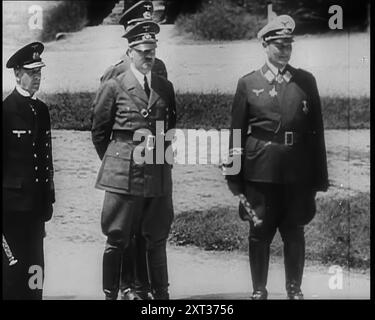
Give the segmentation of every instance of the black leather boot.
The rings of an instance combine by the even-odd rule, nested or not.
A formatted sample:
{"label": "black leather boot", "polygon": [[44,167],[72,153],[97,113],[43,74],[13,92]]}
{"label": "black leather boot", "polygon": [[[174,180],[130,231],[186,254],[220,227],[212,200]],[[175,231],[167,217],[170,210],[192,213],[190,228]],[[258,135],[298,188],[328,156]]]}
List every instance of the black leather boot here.
{"label": "black leather boot", "polygon": [[284,242],[284,258],[285,270],[286,284],[287,298],[293,300],[300,300],[304,299],[304,297],[301,290],[301,286],[304,266],[305,254],[305,245],[304,240],[300,242]]}
{"label": "black leather boot", "polygon": [[122,296],[124,296],[126,292],[127,292],[134,287],[135,269],[135,244],[133,238],[129,243],[129,244],[124,250],[122,254],[121,268],[120,283],[120,288]]}
{"label": "black leather boot", "polygon": [[257,300],[263,300],[267,299],[268,295],[266,288],[268,272],[269,262],[270,246],[269,242],[259,241],[249,238],[249,255],[250,265],[253,287],[253,293],[250,299]]}
{"label": "black leather boot", "polygon": [[107,242],[105,250],[103,256],[103,290],[105,294],[105,300],[116,300],[118,295],[119,289],[120,277],[121,263],[122,249],[119,245],[115,244],[111,244]]}
{"label": "black leather boot", "polygon": [[146,243],[145,239],[141,236],[137,236],[135,239],[135,249],[136,247],[135,255],[135,259],[134,282],[134,288],[137,294],[144,300],[152,300],[152,297],[147,264],[147,258]]}
{"label": "black leather boot", "polygon": [[166,249],[165,245],[161,246],[157,246],[148,250],[147,253],[147,260],[148,272],[151,285],[152,295],[155,300],[169,300],[169,294],[168,289],[169,285],[168,280],[167,259],[166,254]]}

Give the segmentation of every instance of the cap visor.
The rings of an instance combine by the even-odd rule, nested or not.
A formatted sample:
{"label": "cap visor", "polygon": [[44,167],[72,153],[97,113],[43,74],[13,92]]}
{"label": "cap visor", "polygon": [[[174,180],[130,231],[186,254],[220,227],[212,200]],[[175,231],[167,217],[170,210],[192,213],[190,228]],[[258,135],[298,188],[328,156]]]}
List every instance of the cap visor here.
{"label": "cap visor", "polygon": [[44,62],[40,61],[41,62],[36,62],[29,64],[23,65],[22,68],[27,69],[31,69],[44,67],[45,66]]}
{"label": "cap visor", "polygon": [[158,46],[157,45],[156,43],[142,43],[138,44],[130,47],[141,51],[144,51],[154,49]]}

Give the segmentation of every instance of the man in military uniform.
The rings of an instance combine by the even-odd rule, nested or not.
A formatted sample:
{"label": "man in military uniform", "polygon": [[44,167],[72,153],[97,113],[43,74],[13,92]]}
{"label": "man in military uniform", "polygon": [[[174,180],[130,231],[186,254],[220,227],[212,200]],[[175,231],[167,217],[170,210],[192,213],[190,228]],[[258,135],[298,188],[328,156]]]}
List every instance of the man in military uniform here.
{"label": "man in military uniform", "polygon": [[[137,23],[147,21],[151,21],[153,13],[153,5],[152,1],[140,1],[135,4],[126,10],[121,17],[119,23],[124,26],[125,31],[137,24]],[[126,54],[121,57],[121,60],[114,65],[109,67],[104,73],[101,78],[101,83],[109,79],[114,78],[121,74],[129,69],[130,65],[130,60],[127,50]],[[166,67],[163,61],[155,57],[155,60],[152,68],[152,72],[158,74],[168,80],[168,76]]]}
{"label": "man in military uniform", "polygon": [[[292,299],[303,299],[301,288],[305,250],[304,226],[313,219],[315,212],[315,196],[317,191],[326,191],[328,187],[328,179],[323,125],[320,99],[315,79],[312,74],[301,69],[296,69],[288,64],[291,54],[295,24],[293,19],[286,15],[281,15],[268,23],[258,34],[266,54],[266,63],[258,70],[245,75],[239,80],[232,108],[231,134],[234,138],[233,129],[241,130],[241,141],[230,141],[229,155],[232,161],[239,160],[242,164],[239,174],[226,176],[229,188],[236,195],[243,193],[263,223],[260,227],[250,221],[249,250],[250,267],[253,284],[252,299],[267,299],[266,285],[268,272],[270,245],[278,228],[284,244],[284,257],[287,298]],[[245,210],[240,204],[240,211]]]}
{"label": "man in military uniform", "polygon": [[54,192],[50,118],[48,108],[44,103],[35,97],[35,93],[39,90],[41,75],[41,68],[45,66],[40,56],[44,48],[43,43],[35,42],[20,49],[8,60],[6,67],[14,69],[17,84],[15,89],[3,102],[3,234],[14,256],[18,261],[15,265],[9,266],[3,250],[3,293],[5,299],[42,299],[42,290],[40,286],[35,289],[29,286],[29,279],[37,271],[44,271],[43,239],[45,234],[45,222],[51,219],[55,197]]}
{"label": "man in military uniform", "polygon": [[[125,264],[123,252],[129,245],[134,236],[142,236],[146,244],[146,253],[147,267],[152,294],[155,299],[169,299],[166,251],[166,243],[173,217],[171,165],[167,163],[158,164],[154,162],[141,164],[134,159],[135,149],[141,145],[133,137],[135,132],[145,132],[144,150],[155,155],[165,150],[157,150],[155,143],[155,136],[175,127],[176,117],[174,88],[169,81],[151,72],[155,57],[156,35],[160,30],[158,25],[151,21],[143,21],[127,30],[124,36],[128,39],[129,46],[130,68],[119,76],[102,83],[97,94],[94,105],[92,132],[92,140],[102,163],[95,186],[106,191],[103,205],[101,222],[103,233],[108,237],[103,258],[103,289],[107,299],[116,299],[120,289],[123,299],[125,293],[121,281],[121,266]],[[157,121],[164,121],[163,132],[157,132]],[[165,143],[163,148],[167,148],[171,144]],[[133,260],[129,265],[135,265]]]}
{"label": "man in military uniform", "polygon": [[[123,293],[123,298],[128,300],[147,299],[151,298],[148,275],[146,260],[146,250],[144,238],[137,234],[132,240],[127,248],[123,252],[123,260],[121,272],[121,286]],[[139,23],[146,21],[152,21],[153,15],[153,5],[151,1],[139,1],[125,11],[118,22],[124,26],[125,32]],[[117,77],[129,69],[131,61],[128,55],[129,51],[128,49],[121,61],[107,69],[101,78],[101,82]],[[167,79],[167,71],[164,62],[156,57],[151,71]]]}

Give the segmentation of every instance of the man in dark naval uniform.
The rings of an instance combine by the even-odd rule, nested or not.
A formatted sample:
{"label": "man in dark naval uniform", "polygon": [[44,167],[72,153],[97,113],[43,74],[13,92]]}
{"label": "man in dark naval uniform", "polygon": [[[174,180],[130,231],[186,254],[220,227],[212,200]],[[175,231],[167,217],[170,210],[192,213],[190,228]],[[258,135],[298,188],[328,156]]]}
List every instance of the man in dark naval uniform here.
{"label": "man in dark naval uniform", "polygon": [[[140,235],[135,235],[128,247],[124,250],[123,254],[120,285],[122,289],[122,298],[127,300],[150,299],[152,296],[150,292],[146,258],[146,246],[145,239]],[[150,1],[140,1],[124,11],[120,19],[119,23],[124,26],[125,32],[139,23],[153,20],[153,3]],[[101,82],[114,78],[129,70],[131,61],[128,55],[129,48],[121,61],[107,69],[101,78]],[[151,71],[167,79],[167,71],[164,62],[156,57]]]}
{"label": "man in dark naval uniform", "polygon": [[[143,21],[128,29],[124,36],[128,39],[129,47],[130,66],[128,70],[116,77],[103,82],[98,91],[94,104],[92,132],[92,140],[102,163],[95,186],[106,191],[103,205],[101,222],[103,233],[108,237],[103,258],[103,289],[107,299],[117,299],[118,292],[121,291],[121,298],[125,300],[129,288],[125,288],[121,276],[121,265],[136,265],[134,255],[127,256],[123,254],[134,237],[141,237],[145,241],[147,268],[151,291],[154,299],[169,299],[166,243],[173,217],[171,165],[165,162],[155,163],[156,154],[163,153],[170,143],[162,143],[161,150],[157,149],[155,142],[157,136],[175,127],[176,119],[174,87],[168,80],[151,72],[155,57],[156,35],[159,31],[159,26],[153,21]],[[135,160],[135,149],[141,147],[153,155],[154,162],[140,163]],[[145,141],[139,142],[132,138],[135,132],[145,132]],[[163,120],[162,132],[157,132],[157,124]],[[127,258],[133,260],[129,263],[123,260]]]}
{"label": "man in dark naval uniform", "polygon": [[[269,263],[270,245],[278,228],[284,244],[284,257],[287,298],[292,299],[303,299],[301,288],[305,254],[304,226],[312,220],[315,214],[315,197],[317,191],[326,191],[328,187],[328,179],[326,153],[320,99],[315,79],[312,74],[301,69],[296,69],[288,64],[292,49],[293,33],[295,26],[294,20],[286,15],[281,15],[268,23],[258,34],[267,56],[266,63],[258,70],[245,75],[239,80],[232,108],[231,137],[235,128],[241,130],[241,141],[230,141],[229,157],[233,162],[236,158],[243,163],[239,174],[226,176],[229,188],[236,195],[243,193],[263,223],[259,227],[250,222],[249,249],[250,266],[253,285],[252,299],[267,299],[266,287]],[[242,205],[239,210],[244,210]]]}
{"label": "man in dark naval uniform", "polygon": [[15,89],[3,102],[3,234],[13,255],[18,261],[15,265],[9,266],[3,249],[3,294],[5,299],[42,299],[42,287],[44,267],[43,239],[45,235],[45,222],[51,219],[55,198],[53,178],[53,171],[50,118],[48,108],[44,103],[36,98],[35,94],[39,89],[41,77],[41,68],[45,66],[40,56],[44,48],[43,43],[35,42],[20,49],[8,60],[6,67],[14,69],[17,84]]}

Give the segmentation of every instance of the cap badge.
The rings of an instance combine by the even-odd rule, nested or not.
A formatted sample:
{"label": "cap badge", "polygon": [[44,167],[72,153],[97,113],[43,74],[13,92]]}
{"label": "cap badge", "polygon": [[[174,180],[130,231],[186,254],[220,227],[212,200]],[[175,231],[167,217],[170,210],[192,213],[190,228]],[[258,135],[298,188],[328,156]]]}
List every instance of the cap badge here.
{"label": "cap badge", "polygon": [[39,52],[33,52],[33,58],[32,56],[33,60],[37,60],[41,57],[40,56]]}
{"label": "cap badge", "polygon": [[143,6],[147,9],[145,10],[149,10],[150,11],[152,7],[152,5],[145,4],[147,5]]}
{"label": "cap badge", "polygon": [[257,98],[263,91],[264,93],[264,89],[257,89],[259,90],[256,89],[251,90],[256,94]]}
{"label": "cap badge", "polygon": [[148,33],[147,33],[143,35],[142,39],[144,40],[148,40],[152,38],[150,34]]}
{"label": "cap badge", "polygon": [[150,11],[146,11],[143,13],[143,17],[146,19],[151,19],[152,17],[151,12]]}

